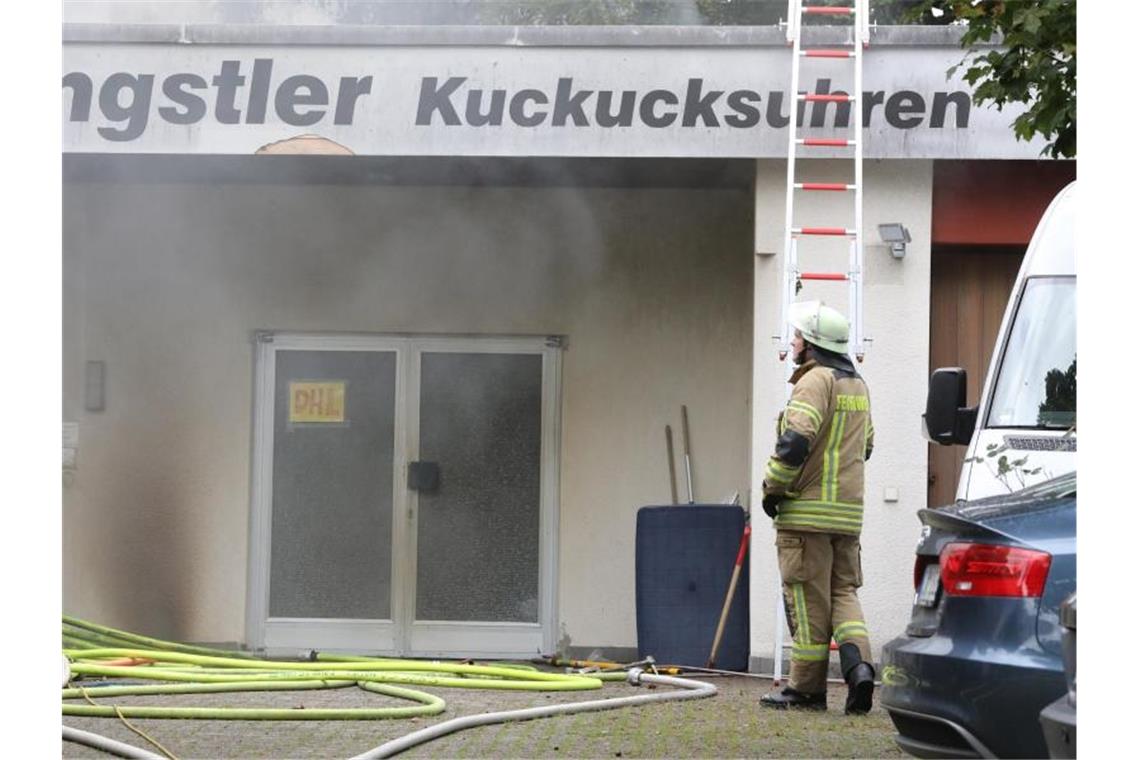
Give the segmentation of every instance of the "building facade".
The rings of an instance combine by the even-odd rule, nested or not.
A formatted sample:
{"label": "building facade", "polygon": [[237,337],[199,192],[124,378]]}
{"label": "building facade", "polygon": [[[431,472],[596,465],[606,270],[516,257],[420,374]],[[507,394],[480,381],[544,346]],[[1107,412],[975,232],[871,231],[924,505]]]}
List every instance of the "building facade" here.
{"label": "building facade", "polygon": [[[791,54],[778,28],[374,28],[71,24],[64,31],[64,607],[69,613],[163,637],[281,650],[324,647],[423,656],[532,656],[536,651],[628,657],[636,647],[634,538],[637,509],[672,502],[664,429],[671,424],[680,456],[680,406],[689,409],[695,501],[755,503],[787,374],[772,338],[779,330]],[[969,85],[945,72],[963,56],[952,28],[875,28],[864,66],[865,333],[873,340],[861,369],[871,388],[877,445],[867,473],[863,601],[876,646],[902,630],[910,614],[916,515],[954,477],[954,452],[929,452],[919,427],[931,365],[978,363],[978,383],[1022,250],[1051,195],[1074,176],[1074,163],[1040,161],[1041,142],[1016,142],[1008,125],[1017,113],[974,106]],[[771,667],[778,578],[771,525],[758,514],[749,562],[752,666]],[[803,132],[844,137],[853,127],[849,104],[813,103],[795,113]],[[826,60],[805,65],[801,82],[810,93],[850,92],[850,68]],[[836,149],[799,161],[800,181],[848,181],[845,154]],[[795,220],[804,226],[850,224],[850,198],[835,193]],[[903,222],[912,236],[903,258],[892,257],[875,228]],[[847,288],[810,282],[802,294],[847,309]],[[846,248],[820,248],[820,268],[844,269]],[[818,42],[845,40],[846,29],[821,28]]]}

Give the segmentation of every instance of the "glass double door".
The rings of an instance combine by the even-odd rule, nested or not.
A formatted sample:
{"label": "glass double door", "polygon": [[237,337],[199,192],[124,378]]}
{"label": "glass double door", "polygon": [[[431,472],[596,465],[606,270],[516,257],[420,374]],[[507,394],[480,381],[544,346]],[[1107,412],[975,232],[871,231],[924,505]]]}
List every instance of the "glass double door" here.
{"label": "glass double door", "polygon": [[252,645],[271,650],[346,650],[415,656],[529,656],[552,647],[558,352],[541,339],[327,337],[274,335],[258,343],[258,380],[248,637]]}

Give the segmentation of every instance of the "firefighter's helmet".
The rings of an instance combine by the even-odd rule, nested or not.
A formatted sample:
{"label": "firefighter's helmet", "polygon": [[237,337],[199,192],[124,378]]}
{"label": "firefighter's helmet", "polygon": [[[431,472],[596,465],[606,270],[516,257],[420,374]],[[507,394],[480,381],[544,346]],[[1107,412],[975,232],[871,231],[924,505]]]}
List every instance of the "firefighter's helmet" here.
{"label": "firefighter's helmet", "polygon": [[849,324],[846,318],[837,310],[824,304],[820,301],[808,301],[791,304],[789,315],[789,322],[795,329],[799,330],[806,342],[833,352],[844,354],[848,353]]}

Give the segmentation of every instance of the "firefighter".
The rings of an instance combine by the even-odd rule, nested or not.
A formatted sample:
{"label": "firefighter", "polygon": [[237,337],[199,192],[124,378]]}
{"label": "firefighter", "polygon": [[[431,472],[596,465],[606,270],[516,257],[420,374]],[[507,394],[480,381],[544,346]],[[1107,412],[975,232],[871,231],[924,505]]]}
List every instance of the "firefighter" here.
{"label": "firefighter", "polygon": [[764,512],[774,519],[778,561],[787,616],[793,642],[788,685],[761,697],[762,706],[777,708],[800,707],[825,711],[830,640],[838,643],[841,672],[848,685],[845,713],[864,714],[871,708],[874,680],[868,632],[857,593],[862,577],[859,539],[863,518],[864,462],[871,456],[873,436],[868,389],[848,356],[849,325],[842,313],[817,301],[792,304],[789,322],[795,330],[792,348],[796,369],[789,380],[793,385],[791,397],[778,422],[776,450],[767,462],[762,487]]}

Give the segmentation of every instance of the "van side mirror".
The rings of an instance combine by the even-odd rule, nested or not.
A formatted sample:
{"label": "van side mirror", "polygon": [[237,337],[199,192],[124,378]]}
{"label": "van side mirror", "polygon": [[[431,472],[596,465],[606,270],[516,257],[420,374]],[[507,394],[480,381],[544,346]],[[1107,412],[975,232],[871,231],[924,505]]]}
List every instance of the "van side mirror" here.
{"label": "van side mirror", "polygon": [[943,445],[958,444],[967,445],[972,437],[977,415],[977,407],[966,408],[967,372],[962,368],[939,368],[933,373],[930,379],[926,408],[923,418],[924,433],[930,441]]}

